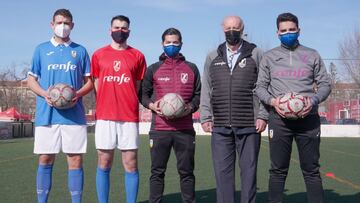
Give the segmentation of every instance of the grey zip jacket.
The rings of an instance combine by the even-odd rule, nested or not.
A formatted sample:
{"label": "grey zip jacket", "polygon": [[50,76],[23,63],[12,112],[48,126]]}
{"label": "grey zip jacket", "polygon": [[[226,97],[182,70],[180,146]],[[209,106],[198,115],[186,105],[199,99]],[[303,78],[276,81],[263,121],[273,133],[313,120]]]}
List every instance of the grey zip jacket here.
{"label": "grey zip jacket", "polygon": [[270,106],[271,99],[278,97],[290,92],[296,92],[304,96],[310,97],[313,105],[313,108],[310,114],[316,114],[318,104],[325,100],[331,92],[331,81],[323,61],[317,51],[299,44],[295,49],[289,49],[283,46],[280,46],[270,50],[265,53],[260,63],[260,67],[256,89],[256,93],[261,101]]}

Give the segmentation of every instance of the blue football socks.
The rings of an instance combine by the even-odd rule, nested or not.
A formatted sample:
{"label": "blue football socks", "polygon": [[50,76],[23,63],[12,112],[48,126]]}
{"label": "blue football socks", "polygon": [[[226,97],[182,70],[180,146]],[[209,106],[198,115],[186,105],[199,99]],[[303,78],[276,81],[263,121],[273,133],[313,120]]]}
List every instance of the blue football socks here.
{"label": "blue football socks", "polygon": [[125,170],[125,181],[126,197],[127,203],[136,203],[138,193],[139,181],[139,173],[138,171],[132,172],[126,172]]}
{"label": "blue football socks", "polygon": [[110,172],[111,168],[103,169],[102,170],[99,166],[97,169],[96,176],[96,185],[98,200],[99,203],[108,203],[109,192],[110,184]]}
{"label": "blue football socks", "polygon": [[83,188],[84,178],[83,169],[82,168],[78,169],[68,170],[68,187],[71,195],[72,203],[81,203]]}
{"label": "blue football socks", "polygon": [[47,202],[49,193],[51,189],[52,179],[52,173],[53,165],[40,165],[39,163],[37,174],[37,181],[36,179],[37,187],[37,193],[38,203],[45,203]]}

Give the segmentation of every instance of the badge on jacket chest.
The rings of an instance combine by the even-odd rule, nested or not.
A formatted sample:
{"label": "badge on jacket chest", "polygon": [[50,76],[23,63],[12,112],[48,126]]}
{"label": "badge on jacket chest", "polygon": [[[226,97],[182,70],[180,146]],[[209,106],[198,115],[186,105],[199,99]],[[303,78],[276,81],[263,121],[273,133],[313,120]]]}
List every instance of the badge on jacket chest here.
{"label": "badge on jacket chest", "polygon": [[188,73],[181,73],[181,82],[184,84],[186,84],[188,80]]}
{"label": "badge on jacket chest", "polygon": [[239,63],[239,67],[242,68],[244,68],[246,65],[246,58],[243,58]]}

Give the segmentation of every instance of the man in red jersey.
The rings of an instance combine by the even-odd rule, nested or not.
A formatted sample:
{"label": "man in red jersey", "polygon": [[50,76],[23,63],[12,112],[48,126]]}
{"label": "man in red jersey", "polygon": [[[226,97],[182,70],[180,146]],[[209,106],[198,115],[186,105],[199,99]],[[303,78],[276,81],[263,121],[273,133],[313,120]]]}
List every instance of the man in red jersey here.
{"label": "man in red jersey", "polygon": [[146,67],[146,62],[144,56],[141,52],[127,44],[127,39],[130,32],[129,28],[130,22],[129,18],[125,16],[119,15],[112,18],[110,32],[112,39],[111,44],[97,50],[92,57],[91,68],[92,75],[94,79],[94,84],[96,92],[96,117],[95,142],[98,153],[98,164],[96,176],[96,183],[98,199],[101,203],[108,201],[110,181],[109,179],[110,171],[113,161],[115,147],[121,150],[123,164],[125,171],[125,186],[127,203],[135,203],[137,198],[139,180],[139,176],[137,166],[137,152],[139,141],[139,106],[137,94],[140,82],[143,78]]}

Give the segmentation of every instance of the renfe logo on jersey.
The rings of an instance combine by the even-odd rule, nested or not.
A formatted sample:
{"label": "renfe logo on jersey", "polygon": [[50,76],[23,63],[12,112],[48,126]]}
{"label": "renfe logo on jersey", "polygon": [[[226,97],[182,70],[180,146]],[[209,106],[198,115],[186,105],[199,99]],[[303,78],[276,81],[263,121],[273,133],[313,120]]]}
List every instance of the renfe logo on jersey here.
{"label": "renfe logo on jersey", "polygon": [[124,73],[120,76],[105,76],[103,80],[103,82],[115,82],[119,84],[117,85],[121,85],[123,83],[129,83],[130,81],[130,77],[125,76],[125,73]]}
{"label": "renfe logo on jersey", "polygon": [[220,62],[214,63],[214,66],[221,66],[226,65],[226,63],[222,61],[223,62]]}
{"label": "renfe logo on jersey", "polygon": [[167,82],[171,79],[168,77],[160,77],[156,80],[161,81]]}
{"label": "renfe logo on jersey", "polygon": [[113,63],[113,67],[116,72],[118,72],[120,70],[121,66],[121,61],[114,61]]}
{"label": "renfe logo on jersey", "polygon": [[52,69],[53,70],[65,70],[63,71],[68,72],[70,70],[76,70],[77,66],[75,64],[71,64],[71,61],[69,61],[65,64],[49,64],[48,66],[48,70]]}
{"label": "renfe logo on jersey", "polygon": [[309,77],[311,73],[308,69],[304,68],[295,68],[293,69],[284,68],[277,70],[273,73],[274,77],[285,78],[291,79],[294,78],[298,78]]}

